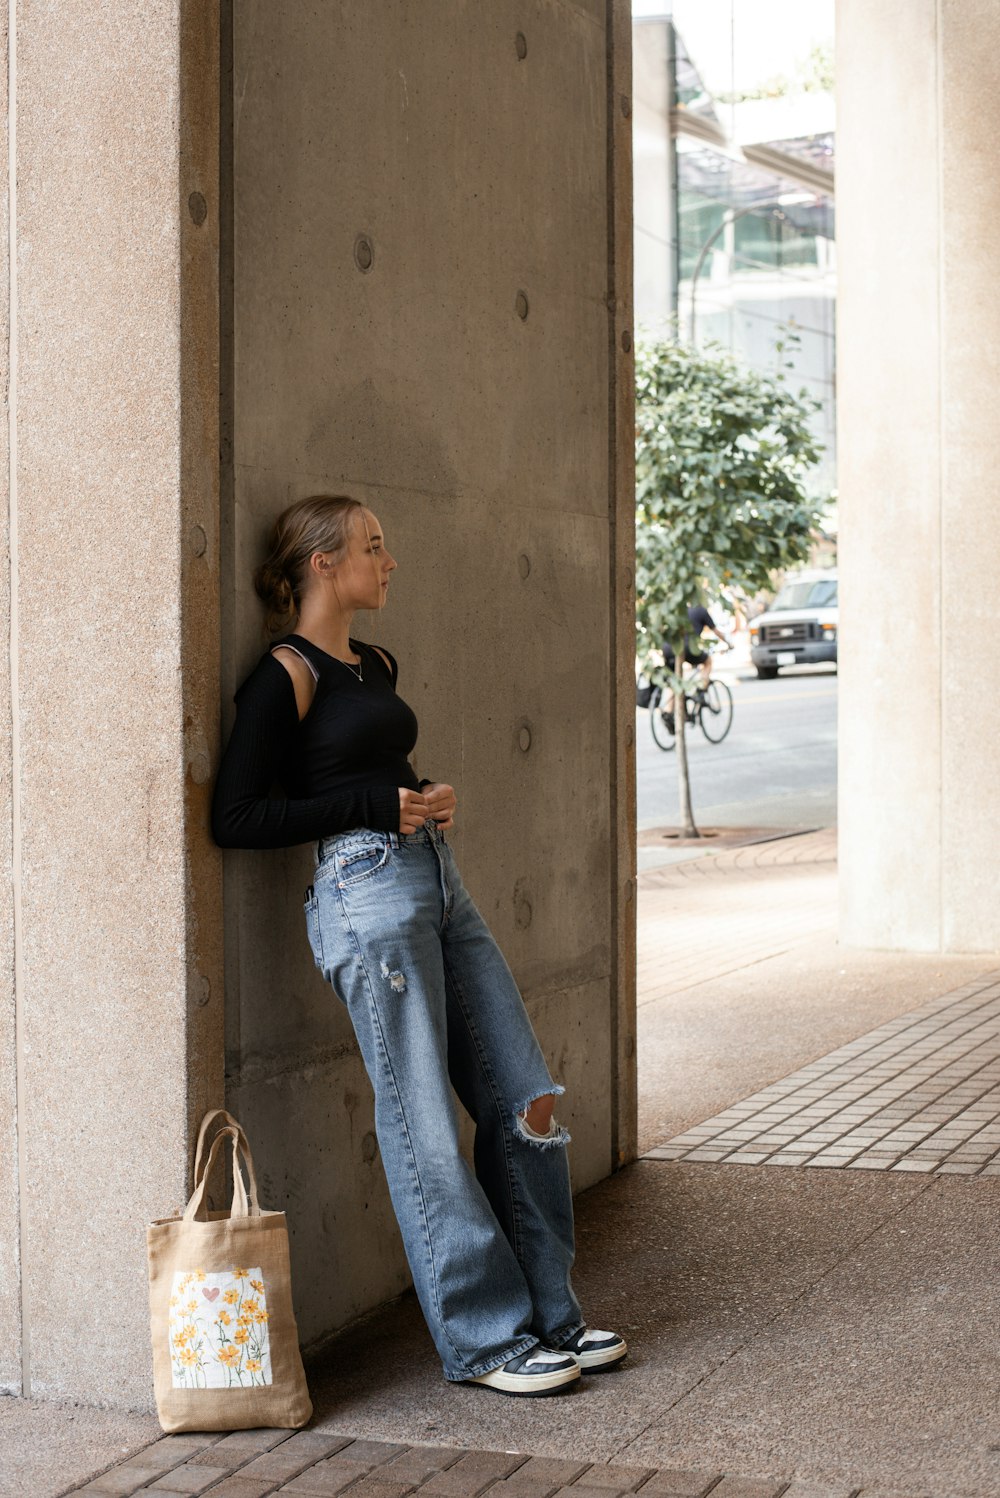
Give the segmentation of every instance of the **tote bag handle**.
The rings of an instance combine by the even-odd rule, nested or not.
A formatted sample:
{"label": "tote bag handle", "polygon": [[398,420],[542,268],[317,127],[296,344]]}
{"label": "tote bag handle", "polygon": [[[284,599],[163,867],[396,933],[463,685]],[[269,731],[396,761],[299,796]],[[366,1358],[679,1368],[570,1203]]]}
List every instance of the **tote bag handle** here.
{"label": "tote bag handle", "polygon": [[194,1190],[183,1214],[183,1221],[199,1221],[199,1214],[202,1210],[206,1187],[221,1146],[228,1139],[232,1139],[233,1159],[234,1193],[229,1216],[235,1218],[261,1215],[256,1199],[256,1189],[254,1184],[251,1200],[248,1202],[239,1167],[239,1154],[243,1153],[252,1181],[253,1177],[252,1159],[241,1130],[226,1127],[217,1134],[212,1142],[202,1176]]}
{"label": "tote bag handle", "polygon": [[[224,1109],[216,1108],[205,1113],[201,1124],[195,1154],[193,1183],[195,1189],[199,1186],[206,1171],[204,1161],[206,1140],[212,1120],[219,1118],[224,1121],[225,1131],[233,1134],[239,1145],[246,1163],[250,1183],[249,1202],[249,1215],[260,1215],[258,1190],[253,1160],[246,1134],[236,1118]],[[237,1166],[236,1150],[234,1145],[234,1179],[235,1195],[246,1201],[246,1196],[242,1176]],[[246,1208],[240,1215],[248,1215]]]}

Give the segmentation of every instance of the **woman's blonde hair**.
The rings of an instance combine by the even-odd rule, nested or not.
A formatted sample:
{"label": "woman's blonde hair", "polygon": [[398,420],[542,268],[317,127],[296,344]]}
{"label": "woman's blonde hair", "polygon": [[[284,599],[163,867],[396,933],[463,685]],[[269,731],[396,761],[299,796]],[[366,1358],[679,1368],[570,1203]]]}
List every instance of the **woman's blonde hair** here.
{"label": "woman's blonde hair", "polygon": [[296,501],[285,509],[274,522],[265,559],[253,575],[254,588],[266,608],[265,629],[269,634],[298,621],[301,605],[301,593],[310,557],[317,551],[333,553],[338,560],[349,544],[352,516],[365,508],[362,501],[346,495],[312,495]]}

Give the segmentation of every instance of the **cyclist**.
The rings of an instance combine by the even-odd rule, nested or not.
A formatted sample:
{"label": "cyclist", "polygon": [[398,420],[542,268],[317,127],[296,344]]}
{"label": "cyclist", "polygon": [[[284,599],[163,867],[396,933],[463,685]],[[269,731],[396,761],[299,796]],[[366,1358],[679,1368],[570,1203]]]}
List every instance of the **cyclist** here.
{"label": "cyclist", "polygon": [[[710,679],[712,659],[711,653],[693,648],[689,632],[684,633],[684,660],[697,670],[699,675],[699,691],[704,693]],[[699,604],[687,606],[687,614],[689,622],[698,638],[708,629],[715,634],[727,650],[733,649],[732,645],[715,624],[707,608]],[[669,733],[675,733],[675,701],[673,692],[664,692],[669,705],[663,716]],[[675,668],[676,657],[670,642],[664,638],[662,646],[666,667],[672,672]]]}

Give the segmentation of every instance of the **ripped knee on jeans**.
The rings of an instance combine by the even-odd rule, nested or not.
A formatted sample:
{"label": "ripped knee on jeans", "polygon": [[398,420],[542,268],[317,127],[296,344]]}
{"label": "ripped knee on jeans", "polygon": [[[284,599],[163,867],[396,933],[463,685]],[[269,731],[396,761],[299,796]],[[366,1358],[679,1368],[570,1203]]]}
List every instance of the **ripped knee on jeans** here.
{"label": "ripped knee on jeans", "polygon": [[547,1148],[567,1144],[571,1139],[567,1130],[555,1121],[553,1114],[556,1098],[564,1092],[563,1087],[556,1087],[553,1091],[541,1093],[530,1099],[515,1111],[515,1129],[520,1138],[538,1147]]}

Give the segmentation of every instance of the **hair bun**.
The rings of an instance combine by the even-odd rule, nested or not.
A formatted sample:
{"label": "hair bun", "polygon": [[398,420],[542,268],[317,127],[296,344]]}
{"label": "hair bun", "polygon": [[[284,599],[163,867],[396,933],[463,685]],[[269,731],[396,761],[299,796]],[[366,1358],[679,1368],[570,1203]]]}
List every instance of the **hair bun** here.
{"label": "hair bun", "polygon": [[253,579],[255,590],[267,609],[267,628],[272,632],[297,613],[294,588],[291,580],[286,571],[269,560],[257,568]]}

